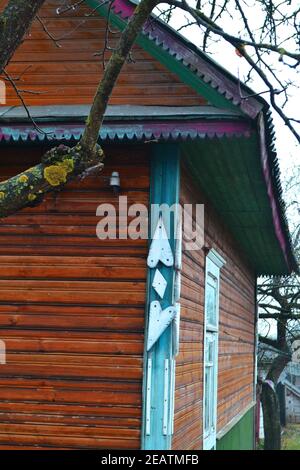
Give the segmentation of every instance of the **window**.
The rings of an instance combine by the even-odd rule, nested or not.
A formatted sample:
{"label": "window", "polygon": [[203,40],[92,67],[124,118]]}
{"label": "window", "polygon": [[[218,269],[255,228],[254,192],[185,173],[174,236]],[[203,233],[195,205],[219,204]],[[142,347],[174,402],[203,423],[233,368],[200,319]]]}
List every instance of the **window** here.
{"label": "window", "polygon": [[205,315],[204,322],[204,365],[203,388],[203,449],[208,450],[215,449],[216,443],[217,407],[217,385],[218,363],[218,339],[219,317],[219,290],[220,268],[224,265],[225,261],[221,257],[213,248],[208,254],[206,260],[205,285],[205,307],[204,311]]}

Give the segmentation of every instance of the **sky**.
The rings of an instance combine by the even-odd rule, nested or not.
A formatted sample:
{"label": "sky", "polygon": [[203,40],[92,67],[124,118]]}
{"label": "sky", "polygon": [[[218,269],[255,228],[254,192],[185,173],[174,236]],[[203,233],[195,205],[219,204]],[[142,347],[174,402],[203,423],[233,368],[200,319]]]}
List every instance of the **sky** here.
{"label": "sky", "polygon": [[[276,145],[282,173],[286,174],[294,164],[300,166],[300,157],[299,146],[296,140],[277,114],[273,111],[273,116],[277,138]],[[233,47],[223,40],[210,49],[213,53],[212,57],[235,76],[239,76],[242,82],[248,71],[248,66],[245,59],[238,57]],[[290,88],[290,98],[284,110],[287,115],[300,120],[300,112],[299,108],[300,98],[300,88],[299,75],[290,68],[278,63],[278,54],[271,54],[268,59],[275,66],[277,75],[284,79],[288,79],[293,81],[294,86]],[[199,32],[199,28],[197,25],[181,29],[180,33],[184,35],[189,41],[201,48],[202,44],[202,38]],[[259,14],[259,10],[254,0],[248,0],[249,8],[247,12],[247,19],[250,25],[256,28],[260,25],[258,18]],[[221,20],[221,25],[225,31],[238,35],[239,24],[228,17]],[[175,13],[171,17],[170,25],[177,29],[187,22],[187,15],[183,12]],[[266,91],[266,87],[259,78],[254,78],[252,83],[247,84],[256,92]],[[268,101],[268,93],[261,95]],[[300,134],[300,125],[298,125],[298,130]],[[291,43],[290,48],[295,47]],[[190,3],[195,5],[195,1]]]}

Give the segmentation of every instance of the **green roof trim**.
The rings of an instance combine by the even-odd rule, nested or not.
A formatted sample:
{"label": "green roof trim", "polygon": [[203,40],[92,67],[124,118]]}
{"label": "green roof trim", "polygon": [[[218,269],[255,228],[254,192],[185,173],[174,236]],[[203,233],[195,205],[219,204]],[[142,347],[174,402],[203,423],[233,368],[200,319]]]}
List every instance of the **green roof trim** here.
{"label": "green roof trim", "polygon": [[168,52],[158,47],[150,40],[147,37],[140,35],[137,42],[142,47],[156,59],[179,77],[184,83],[188,85],[196,91],[199,92],[199,86],[201,89],[201,94],[208,102],[214,106],[227,109],[237,109],[237,107],[224,97],[217,92],[209,85],[202,80],[182,63],[173,58]]}

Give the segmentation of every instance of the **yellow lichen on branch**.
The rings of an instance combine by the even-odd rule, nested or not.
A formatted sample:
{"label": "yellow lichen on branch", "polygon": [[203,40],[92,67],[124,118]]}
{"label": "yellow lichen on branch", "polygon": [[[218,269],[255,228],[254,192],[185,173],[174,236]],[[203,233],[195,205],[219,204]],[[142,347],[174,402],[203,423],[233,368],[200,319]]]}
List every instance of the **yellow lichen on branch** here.
{"label": "yellow lichen on branch", "polygon": [[47,182],[52,186],[58,186],[64,183],[66,183],[67,179],[67,175],[73,171],[74,167],[74,163],[72,159],[69,158],[62,161],[63,162],[58,162],[45,168],[44,171],[44,177]]}

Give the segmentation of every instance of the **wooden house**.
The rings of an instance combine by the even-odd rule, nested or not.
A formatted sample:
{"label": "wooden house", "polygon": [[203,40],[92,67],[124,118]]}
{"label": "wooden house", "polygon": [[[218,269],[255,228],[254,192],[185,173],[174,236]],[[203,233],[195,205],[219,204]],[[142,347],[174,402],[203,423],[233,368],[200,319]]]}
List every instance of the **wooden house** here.
{"label": "wooden house", "polygon": [[[257,275],[286,274],[296,269],[282,202],[272,122],[268,104],[231,75],[176,32],[153,17],[145,26],[115,87],[99,138],[106,154],[104,173],[70,183],[63,191],[50,193],[40,205],[30,207],[0,221],[0,338],[6,348],[6,362],[0,365],[0,449],[252,449],[254,438],[256,360],[256,311],[255,288]],[[74,145],[80,138],[96,86],[103,71],[103,46],[107,31],[107,6],[96,0],[88,0],[75,9],[57,13],[61,0],[47,0],[40,14],[43,23],[36,21],[7,68],[9,74],[16,78],[33,118],[43,133],[32,125],[12,88],[7,83],[7,104],[0,107],[0,175],[5,179],[39,162],[44,151],[59,143]],[[128,197],[128,204],[142,204],[149,208],[154,204],[204,204],[204,242],[192,251],[188,249],[188,234],[176,237],[172,229],[166,248],[171,250],[168,262],[154,239],[122,237],[127,225],[120,227],[117,238],[101,240],[96,236],[97,208],[101,203],[118,204],[120,195]],[[113,33],[109,32],[111,47],[136,6],[129,0],[114,0],[109,15]],[[112,171],[120,174],[120,194],[114,194],[109,184]],[[150,223],[155,227],[165,223],[165,211],[150,215]],[[164,287],[160,294],[152,285],[157,272]],[[178,215],[175,211],[171,224],[178,226]],[[57,39],[51,39],[45,29]]]}

